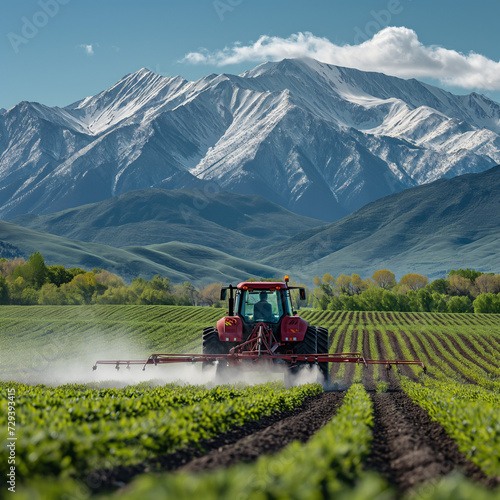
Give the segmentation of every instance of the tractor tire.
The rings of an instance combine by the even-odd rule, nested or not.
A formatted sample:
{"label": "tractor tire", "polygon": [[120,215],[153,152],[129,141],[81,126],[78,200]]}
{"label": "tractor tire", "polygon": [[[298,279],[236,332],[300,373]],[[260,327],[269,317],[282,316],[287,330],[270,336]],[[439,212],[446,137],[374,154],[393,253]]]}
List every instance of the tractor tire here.
{"label": "tractor tire", "polygon": [[[292,351],[296,354],[309,354],[324,353],[328,352],[328,330],[323,328],[319,328],[312,326],[308,326],[305,336],[303,341],[296,343]],[[314,361],[303,361],[297,362],[296,366],[291,369],[291,374],[297,374],[306,365],[312,366],[316,364]],[[328,363],[318,363],[319,369],[325,381],[328,381]]]}
{"label": "tractor tire", "polygon": [[[216,327],[207,327],[203,329],[202,338],[202,350],[203,354],[228,354],[228,349],[226,344],[220,341],[218,332]],[[202,364],[202,370],[204,371],[212,367],[217,363],[216,370],[216,376],[222,375],[228,363],[221,361],[216,362],[214,361],[204,361]]]}

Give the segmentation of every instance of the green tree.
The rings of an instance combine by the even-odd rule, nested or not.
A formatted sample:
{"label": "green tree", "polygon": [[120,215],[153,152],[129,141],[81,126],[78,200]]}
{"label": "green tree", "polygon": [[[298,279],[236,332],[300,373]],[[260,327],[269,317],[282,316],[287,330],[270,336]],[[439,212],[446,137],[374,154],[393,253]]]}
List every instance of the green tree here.
{"label": "green tree", "polygon": [[201,303],[212,307],[216,307],[221,306],[220,294],[221,292],[222,283],[213,283],[204,287],[200,292],[200,301]]}
{"label": "green tree", "polygon": [[68,277],[68,283],[71,282],[74,277],[81,274],[85,274],[87,271],[81,268],[75,267],[74,267],[66,270]]}
{"label": "green tree", "polygon": [[377,270],[372,276],[373,280],[378,287],[388,290],[392,289],[396,285],[395,274],[390,271],[391,270],[383,269],[381,270]]}
{"label": "green tree", "polygon": [[7,277],[11,276],[16,268],[21,265],[25,264],[24,258],[18,258],[10,259],[2,258],[0,261],[0,275]]}
{"label": "green tree", "polygon": [[65,285],[67,293],[75,299],[78,300],[77,296],[81,298],[80,302],[87,304],[91,304],[94,294],[97,290],[98,286],[94,273],[90,272],[86,272],[85,274],[79,274],[75,276],[71,282]]}
{"label": "green tree", "polygon": [[107,289],[103,294],[96,297],[96,303],[101,304],[139,304],[139,299],[137,295],[131,288],[126,286],[120,287],[112,287]]}
{"label": "green tree", "polygon": [[500,275],[487,274],[483,274],[475,279],[475,284],[479,294],[488,293],[492,293],[496,294],[500,293]]}
{"label": "green tree", "polygon": [[6,305],[10,304],[10,300],[9,287],[7,281],[4,276],[0,276],[0,305]]}
{"label": "green tree", "polygon": [[474,311],[476,314],[487,313],[493,313],[497,314],[500,313],[500,294],[496,295],[491,293],[488,293],[479,295],[473,302]]}
{"label": "green tree", "polygon": [[435,292],[445,295],[449,294],[450,287],[450,283],[449,280],[444,279],[440,278],[442,279],[438,279],[434,280],[425,287],[428,291],[432,293]]}
{"label": "green tree", "polygon": [[361,295],[361,300],[364,305],[364,309],[368,311],[379,311],[383,310],[383,303],[384,289],[380,288],[373,288],[363,292]]}
{"label": "green tree", "polygon": [[447,304],[447,308],[448,312],[453,313],[467,313],[471,312],[472,306],[472,302],[468,297],[464,296],[454,296],[449,299]]}
{"label": "green tree", "polygon": [[437,292],[433,292],[435,293],[432,293],[432,312],[447,312],[448,309],[446,299],[445,301],[445,296]]}
{"label": "green tree", "polygon": [[197,305],[199,298],[199,293],[197,289],[193,285],[186,280],[182,285],[175,287],[176,294],[181,300],[187,301],[187,305]]}
{"label": "green tree", "polygon": [[29,256],[28,264],[32,270],[32,274],[33,284],[38,290],[46,282],[48,273],[47,268],[45,264],[43,256],[38,252],[36,252]]}
{"label": "green tree", "polygon": [[148,281],[141,277],[138,277],[133,279],[130,285],[131,290],[132,290],[137,294],[135,295],[140,296],[145,289],[150,285]]}
{"label": "green tree", "polygon": [[386,290],[384,290],[382,297],[381,303],[382,307],[382,310],[387,311],[398,311],[400,310],[400,306],[398,300],[397,295],[390,291]]}
{"label": "green tree", "polygon": [[415,311],[424,312],[431,312],[433,309],[433,298],[432,294],[422,288],[416,292],[417,296],[418,305]]}
{"label": "green tree", "polygon": [[400,281],[400,285],[410,290],[415,291],[425,287],[428,283],[428,279],[426,276],[416,273],[408,273],[402,277]]}
{"label": "green tree", "polygon": [[151,285],[153,289],[161,291],[170,292],[172,288],[171,283],[169,279],[165,277],[161,277],[160,275],[155,275],[151,281]]}
{"label": "green tree", "polygon": [[473,284],[476,279],[484,273],[477,271],[468,268],[464,270],[464,269],[459,268],[461,269],[455,270],[451,270],[448,274],[449,279],[453,276],[457,276],[457,275],[469,280],[470,280]]}
{"label": "green tree", "polygon": [[12,273],[11,276],[13,282],[17,281],[20,277],[22,279],[26,286],[32,285],[34,282],[33,269],[27,261],[26,263],[20,265],[15,268]]}
{"label": "green tree", "polygon": [[64,266],[60,265],[52,265],[47,267],[47,276],[48,282],[57,286],[59,288],[62,284],[70,282],[74,276],[70,275],[66,270]]}
{"label": "green tree", "polygon": [[47,283],[41,287],[38,296],[38,304],[43,305],[62,305],[66,304],[66,298],[63,292],[60,287],[53,283]]}
{"label": "green tree", "polygon": [[350,295],[352,294],[351,285],[352,284],[351,277],[347,275],[343,274],[342,274],[337,278],[336,283],[336,285],[342,295]]}
{"label": "green tree", "polygon": [[117,275],[104,270],[94,275],[97,283],[99,287],[103,292],[110,288],[120,288],[125,286],[125,282]]}
{"label": "green tree", "polygon": [[450,276],[449,282],[450,282],[450,295],[467,296],[472,296],[474,291],[474,285],[472,281],[468,278],[464,277],[459,274],[455,274]]}
{"label": "green tree", "polygon": [[24,305],[33,305],[38,304],[38,290],[37,290],[32,287],[27,287],[22,291],[21,296],[21,304]]}
{"label": "green tree", "polygon": [[155,289],[151,287],[146,287],[143,291],[139,297],[139,303],[147,305],[171,305],[175,304],[175,298],[170,294],[164,291]]}

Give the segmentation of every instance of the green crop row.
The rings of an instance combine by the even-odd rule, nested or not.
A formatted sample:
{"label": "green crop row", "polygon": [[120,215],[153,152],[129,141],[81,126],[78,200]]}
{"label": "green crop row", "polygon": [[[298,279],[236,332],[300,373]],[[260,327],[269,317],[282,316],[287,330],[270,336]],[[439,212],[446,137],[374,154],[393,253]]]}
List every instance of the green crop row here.
{"label": "green crop row", "polygon": [[415,402],[428,411],[430,418],[438,422],[455,441],[462,452],[489,475],[494,476],[500,476],[500,457],[498,453],[500,446],[500,430],[498,394],[479,387],[470,387],[466,385],[434,382],[427,386],[423,386],[403,377],[400,382],[403,388]]}
{"label": "green crop row", "polygon": [[[348,391],[336,416],[319,431],[304,445],[294,442],[275,455],[260,457],[255,464],[236,465],[228,469],[199,474],[165,474],[161,476],[144,476],[137,479],[124,491],[112,496],[124,500],[133,500],[147,498],[174,498],[178,500],[200,498],[205,500],[246,498],[263,499],[295,499],[350,498],[355,499],[370,498],[376,500],[386,498],[387,486],[383,480],[363,471],[364,458],[368,455],[372,436],[371,429],[373,422],[371,401],[361,384],[354,384]],[[61,484],[49,483],[37,488],[38,492],[43,491],[43,498],[49,500],[72,494],[78,486],[73,482],[66,482]],[[34,492],[28,488],[19,492],[20,500],[29,499]]]}
{"label": "green crop row", "polygon": [[212,325],[224,314],[224,310],[212,308],[171,306],[4,306],[0,307],[0,378],[4,380],[26,380],[26,374],[42,370],[50,365],[50,369],[65,368],[75,360],[87,363],[90,367],[96,359],[117,359],[144,358],[155,352],[199,352],[201,345],[201,332],[204,327]]}
{"label": "green crop row", "polygon": [[[288,410],[300,405],[306,396],[319,394],[322,390],[320,385],[307,385],[285,390],[281,383],[270,383],[259,386],[236,388],[227,385],[205,390],[191,386],[175,388],[171,386],[148,388],[143,386],[121,389],[86,389],[72,386],[52,388],[41,386],[8,386],[16,388],[16,401],[17,443],[16,452],[17,474],[19,478],[41,475],[64,475],[84,472],[99,467],[135,463],[160,453],[166,453],[226,431],[230,428],[278,411]],[[4,384],[0,401],[0,462],[7,463],[7,391]]]}

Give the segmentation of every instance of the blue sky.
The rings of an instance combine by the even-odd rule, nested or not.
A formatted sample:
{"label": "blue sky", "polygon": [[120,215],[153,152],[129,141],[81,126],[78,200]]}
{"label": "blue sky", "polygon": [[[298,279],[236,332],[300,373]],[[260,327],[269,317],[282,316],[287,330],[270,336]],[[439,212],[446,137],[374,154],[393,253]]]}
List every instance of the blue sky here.
{"label": "blue sky", "polygon": [[[109,87],[123,76],[144,67],[165,75],[180,75],[192,81],[212,72],[239,73],[270,57],[276,59],[288,54],[318,56],[331,62],[408,77],[416,77],[460,94],[476,90],[500,102],[500,31],[498,27],[500,4],[497,0],[475,2],[460,0],[349,0],[266,1],[256,0],[141,0],[3,0],[0,21],[0,107],[8,108],[23,100],[36,101],[49,105],[63,106]],[[398,57],[408,57],[403,63],[392,56],[402,46]]]}

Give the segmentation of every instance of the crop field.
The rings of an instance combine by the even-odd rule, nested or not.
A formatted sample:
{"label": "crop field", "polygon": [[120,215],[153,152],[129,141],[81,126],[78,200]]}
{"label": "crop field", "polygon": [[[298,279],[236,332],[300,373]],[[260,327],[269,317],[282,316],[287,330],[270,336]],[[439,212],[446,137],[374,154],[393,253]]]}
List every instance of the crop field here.
{"label": "crop field", "polygon": [[[325,391],[319,384],[306,384],[286,389],[280,380],[254,385],[241,384],[223,385],[146,381],[120,385],[120,376],[133,377],[135,371],[116,373],[112,367],[100,367],[112,381],[92,380],[91,359],[166,352],[200,352],[200,329],[214,324],[224,313],[223,309],[165,306],[1,306],[0,311],[0,381],[0,464],[9,463],[9,432],[15,432],[16,493],[20,499],[109,498],[132,500],[148,498],[259,499],[434,499],[500,499],[500,316],[460,314],[302,311],[300,316],[315,325],[329,328],[331,352],[359,352],[370,359],[420,359],[428,370],[416,365],[401,365],[387,371],[385,365],[333,364]],[[58,372],[57,385],[37,385],[53,370],[79,362],[88,370],[88,382],[64,384],[64,372]],[[165,367],[147,367],[156,374]]]}

